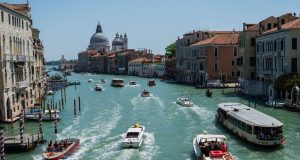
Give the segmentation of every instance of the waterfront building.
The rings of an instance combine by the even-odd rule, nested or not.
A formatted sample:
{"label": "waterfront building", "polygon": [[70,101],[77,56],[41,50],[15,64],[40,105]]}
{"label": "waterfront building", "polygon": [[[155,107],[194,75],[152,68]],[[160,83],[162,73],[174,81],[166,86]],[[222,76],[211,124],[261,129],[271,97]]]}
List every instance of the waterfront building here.
{"label": "waterfront building", "polygon": [[[278,25],[277,18],[273,16],[271,16],[255,24],[248,24],[244,23],[243,26],[243,30],[244,31],[240,32],[239,39],[239,57],[237,63],[238,63],[238,67],[240,71],[240,77],[239,81],[240,85],[240,91],[247,94],[258,94],[262,93],[256,88],[261,86],[257,82],[256,65],[257,67],[256,58],[256,38],[261,34],[266,31],[277,27]],[[288,13],[278,17],[280,22],[279,24],[282,25],[291,21],[297,18],[296,16],[291,13]]]}
{"label": "waterfront building", "polygon": [[165,73],[166,71],[165,75],[167,79],[171,80],[175,80],[177,72],[176,67],[176,57],[172,57],[174,58],[166,58],[165,63]]}
{"label": "waterfront building", "polygon": [[75,64],[76,66],[76,61],[72,60],[74,61],[69,61],[65,59],[64,55],[63,54],[60,60],[59,66],[58,67],[60,71],[64,71],[73,72],[74,70]]}
{"label": "waterfront building", "polygon": [[202,62],[205,61],[205,55],[203,58],[204,51],[202,51],[198,46],[199,49],[195,49],[194,47],[189,47],[192,45],[196,43],[219,34],[225,34],[232,33],[232,31],[193,31],[192,33],[188,33],[183,35],[183,38],[177,38],[179,39],[175,42],[176,46],[176,71],[177,69],[176,80],[179,82],[194,84],[197,83],[201,84],[204,83],[206,78],[202,76],[203,77],[200,76],[206,73],[201,73],[204,71],[198,71],[201,70],[205,70],[205,64]]}
{"label": "waterfront building", "polygon": [[269,96],[267,97],[272,98],[279,96],[276,92],[274,88],[274,84],[277,79],[280,75],[291,73],[300,73],[299,64],[300,52],[299,48],[300,30],[300,19],[295,19],[287,23],[282,24],[282,20],[279,16],[277,19],[277,26],[271,29],[264,32],[256,38],[256,64],[257,62],[256,70],[256,74],[259,88],[258,86],[257,90],[259,95]]}
{"label": "waterfront building", "polygon": [[44,84],[43,80],[44,64],[43,46],[39,38],[39,30],[32,28],[32,21],[30,13],[30,6],[28,2],[25,4],[18,4],[0,3],[0,60],[1,66],[0,79],[0,109],[1,121],[15,121],[21,112],[21,110],[29,107],[33,107],[36,102],[36,100],[42,96],[44,92]]}
{"label": "waterfront building", "polygon": [[141,73],[143,64],[145,60],[145,58],[137,58],[128,62],[128,75],[135,76],[139,76]]}
{"label": "waterfront building", "polygon": [[233,32],[229,34],[219,34],[212,37],[198,42],[192,45],[188,48],[190,51],[190,60],[187,64],[187,68],[186,72],[189,72],[191,75],[189,79],[199,84],[204,84],[208,80],[220,80],[225,83],[230,82],[237,82],[239,76],[239,72],[237,68],[236,61],[238,53],[238,38],[239,32]]}

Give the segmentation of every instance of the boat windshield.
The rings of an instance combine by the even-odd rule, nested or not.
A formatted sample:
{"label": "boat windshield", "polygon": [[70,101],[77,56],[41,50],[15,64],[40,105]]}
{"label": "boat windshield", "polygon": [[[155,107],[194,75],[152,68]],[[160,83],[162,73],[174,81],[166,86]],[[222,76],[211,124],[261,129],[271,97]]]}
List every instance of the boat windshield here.
{"label": "boat windshield", "polygon": [[282,126],[278,127],[263,127],[255,126],[254,128],[254,132],[257,137],[257,139],[262,140],[278,140],[283,138]]}
{"label": "boat windshield", "polygon": [[123,83],[123,80],[113,80],[114,83]]}
{"label": "boat windshield", "polygon": [[128,132],[126,136],[126,138],[137,138],[139,134],[139,132]]}

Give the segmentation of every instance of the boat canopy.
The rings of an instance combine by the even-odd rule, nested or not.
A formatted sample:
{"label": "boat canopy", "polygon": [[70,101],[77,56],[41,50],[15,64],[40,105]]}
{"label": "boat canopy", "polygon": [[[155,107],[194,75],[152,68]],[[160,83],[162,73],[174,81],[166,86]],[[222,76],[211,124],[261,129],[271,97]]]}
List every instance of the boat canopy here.
{"label": "boat canopy", "polygon": [[201,134],[197,136],[198,141],[200,142],[215,141],[217,140],[218,142],[222,142],[226,141],[226,137],[223,135],[214,135],[206,134],[208,135],[204,134]]}
{"label": "boat canopy", "polygon": [[272,117],[268,115],[247,106],[243,104],[237,103],[221,103],[217,106],[221,109],[227,112],[227,114],[228,114],[235,117],[236,118],[245,122],[251,124],[255,126],[266,127],[279,127],[283,125],[283,123]]}

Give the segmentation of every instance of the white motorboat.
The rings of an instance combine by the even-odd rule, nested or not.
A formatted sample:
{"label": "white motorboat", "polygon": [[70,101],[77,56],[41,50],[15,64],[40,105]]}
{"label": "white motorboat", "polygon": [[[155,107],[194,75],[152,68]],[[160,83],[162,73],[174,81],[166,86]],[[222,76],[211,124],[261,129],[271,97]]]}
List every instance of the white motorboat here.
{"label": "white motorboat", "polygon": [[129,128],[126,134],[126,135],[122,141],[122,147],[125,148],[139,148],[141,145],[143,140],[143,136],[145,129],[145,127],[139,124],[135,124]]}
{"label": "white motorboat", "polygon": [[264,103],[266,104],[266,105],[271,107],[280,108],[284,107],[285,103],[285,102],[278,100],[270,100]]}
{"label": "white motorboat", "polygon": [[149,91],[145,90],[143,90],[141,94],[142,97],[150,97],[150,95]]}
{"label": "white motorboat", "polygon": [[[43,113],[41,116],[43,117],[41,117],[43,121],[54,121],[55,119],[60,120],[61,118],[58,113],[56,117],[55,118],[55,114],[47,114]],[[27,120],[39,120],[39,114],[25,114],[24,118]]]}
{"label": "white motorboat", "polygon": [[184,96],[181,96],[177,98],[177,104],[178,104],[182,106],[189,107],[193,106],[193,102],[188,98]]}
{"label": "white motorboat", "polygon": [[47,95],[53,95],[55,93],[51,90],[48,90],[47,93]]}
{"label": "white motorboat", "polygon": [[131,81],[130,80],[129,85],[136,85],[136,82],[135,81]]}
{"label": "white motorboat", "polygon": [[90,79],[89,78],[88,82],[92,82],[94,80]]}
{"label": "white motorboat", "polygon": [[226,141],[226,137],[223,135],[204,134],[200,134],[196,136],[193,141],[193,146],[195,154],[198,160],[233,160],[233,157],[229,151],[228,152]]}
{"label": "white motorboat", "polygon": [[96,84],[95,88],[93,89],[96,91],[102,91],[102,85],[100,84]]}

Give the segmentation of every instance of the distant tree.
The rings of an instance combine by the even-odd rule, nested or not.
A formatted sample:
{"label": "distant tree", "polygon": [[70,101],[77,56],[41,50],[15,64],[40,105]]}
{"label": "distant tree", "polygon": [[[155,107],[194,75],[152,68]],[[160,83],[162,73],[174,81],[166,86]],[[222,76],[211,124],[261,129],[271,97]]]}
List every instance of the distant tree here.
{"label": "distant tree", "polygon": [[169,45],[165,48],[166,53],[165,54],[166,57],[171,58],[176,56],[176,45],[177,44],[173,43]]}

